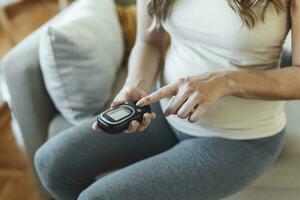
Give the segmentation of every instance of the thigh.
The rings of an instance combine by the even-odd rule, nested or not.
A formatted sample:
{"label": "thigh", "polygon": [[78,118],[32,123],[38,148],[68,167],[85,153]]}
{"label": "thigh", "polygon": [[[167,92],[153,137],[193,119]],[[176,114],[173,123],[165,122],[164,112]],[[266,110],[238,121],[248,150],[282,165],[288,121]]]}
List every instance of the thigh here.
{"label": "thigh", "polygon": [[147,200],[163,200],[167,199],[178,200],[210,200],[221,199],[238,191],[249,184],[265,171],[276,159],[280,151],[282,144],[282,137],[278,137],[272,140],[262,140],[258,142],[252,141],[239,141],[216,138],[206,138],[188,139],[178,144],[169,150],[160,154],[134,164],[106,176],[96,182],[88,188],[81,194],[79,200],[83,199],[90,200],[94,199],[103,200],[113,199],[134,200],[144,199]]}
{"label": "thigh", "polygon": [[38,154],[48,158],[48,164],[57,166],[66,177],[72,177],[80,182],[88,182],[98,175],[107,171],[122,167],[145,158],[149,157],[164,151],[170,148],[178,142],[161,112],[159,105],[155,105],[153,109],[157,114],[157,118],[153,122],[144,132],[138,133],[115,135],[108,135],[104,133],[94,133],[91,127],[92,121],[87,121],[74,128],[71,128],[59,134],[51,139],[39,149]]}

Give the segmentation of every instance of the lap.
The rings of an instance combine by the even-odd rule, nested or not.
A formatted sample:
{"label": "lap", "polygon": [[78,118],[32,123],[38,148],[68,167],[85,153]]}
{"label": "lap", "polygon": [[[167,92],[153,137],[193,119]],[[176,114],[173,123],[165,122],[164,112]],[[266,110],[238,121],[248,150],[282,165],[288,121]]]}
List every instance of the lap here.
{"label": "lap", "polygon": [[43,159],[48,159],[47,163],[58,169],[61,174],[70,177],[75,177],[85,182],[89,179],[93,178],[101,173],[125,166],[164,151],[170,148],[176,144],[177,140],[162,114],[159,106],[155,105],[153,109],[158,113],[156,120],[144,132],[131,134],[112,135],[108,135],[104,133],[96,133],[91,129],[92,120],[86,121],[76,127],[70,128],[63,132],[52,138],[38,150],[38,157],[46,157]]}
{"label": "lap", "polygon": [[144,199],[159,200],[168,199],[179,200],[220,199],[236,192],[250,183],[263,173],[276,159],[281,149],[283,134],[270,138],[255,140],[230,140],[218,138],[197,138],[185,140],[172,148],[164,152],[152,157],[138,162],[104,177],[97,181],[81,194],[81,199],[116,199],[133,200]]}

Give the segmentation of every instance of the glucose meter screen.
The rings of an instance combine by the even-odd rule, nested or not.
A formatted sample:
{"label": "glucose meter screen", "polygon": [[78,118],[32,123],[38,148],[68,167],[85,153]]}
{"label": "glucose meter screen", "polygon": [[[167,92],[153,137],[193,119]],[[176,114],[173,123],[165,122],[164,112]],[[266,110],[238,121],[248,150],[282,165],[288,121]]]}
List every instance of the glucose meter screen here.
{"label": "glucose meter screen", "polygon": [[112,111],[106,114],[110,115],[108,116],[110,117],[114,120],[117,121],[131,114],[131,112],[127,109],[117,109]]}

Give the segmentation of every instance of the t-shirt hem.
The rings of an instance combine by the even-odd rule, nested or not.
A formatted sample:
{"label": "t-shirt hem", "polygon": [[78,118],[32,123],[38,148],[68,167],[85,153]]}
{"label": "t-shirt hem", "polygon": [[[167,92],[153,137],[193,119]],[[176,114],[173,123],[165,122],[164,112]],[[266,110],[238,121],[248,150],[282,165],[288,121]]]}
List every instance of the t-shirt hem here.
{"label": "t-shirt hem", "polygon": [[251,134],[250,130],[248,133],[243,132],[243,130],[239,131],[243,133],[241,134],[235,133],[238,132],[237,130],[230,132],[229,130],[217,129],[217,131],[203,128],[203,130],[201,130],[200,126],[198,130],[191,130],[186,127],[184,128],[179,126],[178,127],[176,123],[173,123],[169,120],[167,120],[170,126],[171,126],[177,130],[185,134],[197,137],[217,137],[227,139],[238,140],[242,140],[259,139],[273,136],[281,132],[286,126],[286,119],[284,118],[285,119],[281,121],[281,123],[276,126],[272,126],[275,128],[271,129],[267,129],[265,130],[263,129],[259,130],[255,129]]}

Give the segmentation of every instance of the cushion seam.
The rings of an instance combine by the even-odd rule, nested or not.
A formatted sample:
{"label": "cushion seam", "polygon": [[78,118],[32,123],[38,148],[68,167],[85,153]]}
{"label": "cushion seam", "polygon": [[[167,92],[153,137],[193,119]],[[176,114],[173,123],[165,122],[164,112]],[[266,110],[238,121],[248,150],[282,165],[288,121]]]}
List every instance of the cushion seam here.
{"label": "cushion seam", "polygon": [[[54,49],[51,37],[52,36],[55,34],[52,34],[53,28],[49,27],[48,28],[48,34],[47,34],[49,38],[50,44],[50,46],[49,44],[52,53],[55,69],[57,76],[57,77],[59,81],[64,95],[67,102],[66,107],[67,105],[67,108],[73,111],[73,109],[71,107],[69,96],[66,91],[65,88],[65,86],[62,81],[62,77],[60,75],[59,70],[57,64],[57,60],[55,52],[55,47]],[[61,114],[63,114],[62,112]]]}

